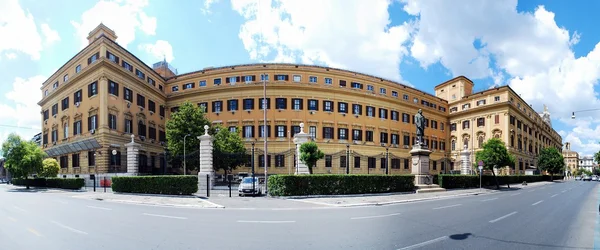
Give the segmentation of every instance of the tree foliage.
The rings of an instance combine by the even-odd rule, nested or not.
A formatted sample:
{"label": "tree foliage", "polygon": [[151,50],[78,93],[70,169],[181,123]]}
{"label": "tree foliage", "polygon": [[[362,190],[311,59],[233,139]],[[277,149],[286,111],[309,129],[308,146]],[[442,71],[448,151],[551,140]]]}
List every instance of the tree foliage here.
{"label": "tree foliage", "polygon": [[[515,161],[514,156],[510,155],[504,143],[500,139],[496,138],[492,138],[483,143],[483,150],[476,152],[476,162],[483,161],[485,169],[491,170],[493,175],[495,176],[493,169],[496,168],[502,168],[508,166],[513,166]],[[499,185],[496,178],[496,185],[499,190]]]}
{"label": "tree foliage", "polygon": [[598,153],[597,151],[594,155],[594,160],[595,162],[600,163],[600,150]]}
{"label": "tree foliage", "polygon": [[[229,129],[219,126],[214,129],[218,131],[214,136],[213,145],[213,167],[215,171],[222,169],[226,171],[230,171],[246,163],[247,163],[248,155],[241,138],[238,132],[231,132]],[[240,131],[237,127],[235,131]]]}
{"label": "tree foliage", "polygon": [[[191,170],[198,169],[199,165],[199,159],[197,154],[190,156],[190,152],[197,152],[199,148],[199,141],[196,137],[204,134],[204,125],[210,125],[210,121],[205,116],[205,112],[200,108],[189,102],[185,102],[180,106],[178,111],[172,114],[166,123],[166,127],[167,147],[173,157],[169,158],[171,164],[175,165],[183,161],[184,149],[184,137],[189,134],[185,139],[186,158],[186,167],[188,171]],[[215,130],[211,128],[208,133],[213,134],[209,132]]]}
{"label": "tree foliage", "polygon": [[542,149],[537,160],[537,164],[541,170],[547,171],[552,176],[553,174],[562,173],[564,170],[565,165],[563,156],[562,155],[557,148],[551,147],[546,148]]}
{"label": "tree foliage", "polygon": [[312,168],[314,167],[317,161],[323,158],[324,158],[324,154],[318,147],[316,143],[311,141],[312,142],[307,142],[302,144],[300,147],[300,159],[303,163],[307,165],[310,174],[314,173],[313,172]]}
{"label": "tree foliage", "polygon": [[53,177],[57,177],[58,174],[60,170],[59,164],[57,160],[53,158],[47,158],[43,160],[42,165],[42,169],[40,173],[39,174],[40,177],[47,177],[45,178]]}
{"label": "tree foliage", "polygon": [[34,142],[23,140],[16,133],[11,133],[2,145],[3,156],[5,157],[5,165],[7,170],[16,178],[22,177],[27,178],[29,175],[41,172],[43,159],[46,157],[46,153]]}

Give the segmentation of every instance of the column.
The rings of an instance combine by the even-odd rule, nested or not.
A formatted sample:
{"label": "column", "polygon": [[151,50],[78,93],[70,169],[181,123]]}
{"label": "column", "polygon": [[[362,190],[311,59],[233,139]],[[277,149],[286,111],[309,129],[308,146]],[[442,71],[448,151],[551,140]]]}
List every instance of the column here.
{"label": "column", "polygon": [[297,164],[295,167],[295,174],[309,174],[309,170],[307,165],[303,163],[300,159],[300,154],[301,156],[300,149],[301,145],[306,142],[311,141],[311,136],[303,131],[304,125],[304,123],[300,123],[300,129],[301,131],[295,135],[294,134],[294,139],[293,141],[296,146]]}
{"label": "column", "polygon": [[[199,190],[205,190],[209,188],[213,189],[214,185],[215,176],[213,166],[213,155],[212,157],[213,150],[213,146],[212,142],[214,138],[208,134],[208,130],[209,126],[205,124],[204,128],[205,130],[205,134],[196,138],[200,141],[199,148],[199,161],[200,163],[198,175]],[[210,186],[208,186],[207,179],[208,175],[210,182]]]}
{"label": "column", "polygon": [[463,149],[464,148],[460,153],[461,161],[461,175],[469,175],[471,172],[472,167],[471,158],[470,159],[471,154],[467,148],[467,147],[463,145]]}
{"label": "column", "polygon": [[[100,103],[98,108],[97,117],[97,132],[100,132],[101,129],[108,129],[108,95],[107,91],[108,87],[108,81],[107,77],[103,74],[99,79],[97,88],[98,94],[99,99],[100,97]],[[82,124],[82,128],[83,126],[86,124]]]}
{"label": "column", "polygon": [[[131,142],[125,145],[127,150],[127,174],[130,175],[136,175],[139,173],[138,164],[138,156],[139,150],[141,146],[140,144],[134,142],[135,135],[131,134]],[[111,151],[110,153],[111,155],[108,157],[112,157],[112,153]]]}

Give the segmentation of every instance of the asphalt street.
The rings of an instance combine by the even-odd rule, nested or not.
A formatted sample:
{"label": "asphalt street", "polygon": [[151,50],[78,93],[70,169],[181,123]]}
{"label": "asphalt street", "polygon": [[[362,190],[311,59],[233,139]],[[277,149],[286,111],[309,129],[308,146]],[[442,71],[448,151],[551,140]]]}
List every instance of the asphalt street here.
{"label": "asphalt street", "polygon": [[[316,249],[565,249],[593,249],[597,227],[600,182],[566,182],[482,195],[371,207],[354,207],[348,208],[299,206],[298,201],[279,201],[277,207],[208,209],[196,209],[126,204],[73,198],[67,193],[38,192],[9,189],[0,184],[0,249],[43,249],[47,250],[80,249]],[[288,208],[280,205],[290,204]]]}

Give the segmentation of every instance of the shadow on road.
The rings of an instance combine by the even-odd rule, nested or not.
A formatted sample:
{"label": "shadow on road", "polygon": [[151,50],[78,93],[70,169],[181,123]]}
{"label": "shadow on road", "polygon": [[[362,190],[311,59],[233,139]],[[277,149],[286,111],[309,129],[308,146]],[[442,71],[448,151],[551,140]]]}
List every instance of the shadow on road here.
{"label": "shadow on road", "polygon": [[562,249],[592,249],[594,248],[576,247],[572,246],[556,245],[546,244],[516,241],[499,239],[491,237],[481,235],[477,235],[469,233],[465,233],[463,234],[458,234],[450,235],[449,238],[453,240],[464,240],[469,238],[470,237],[474,238],[478,238],[501,242],[512,244],[541,247],[548,247]]}
{"label": "shadow on road", "polygon": [[42,193],[56,191],[75,192],[87,192],[84,190],[78,190],[60,189],[56,189],[40,188],[36,188],[32,187],[29,189],[28,189],[25,187],[21,187],[17,188],[12,188],[7,190],[8,192],[12,192],[31,193]]}

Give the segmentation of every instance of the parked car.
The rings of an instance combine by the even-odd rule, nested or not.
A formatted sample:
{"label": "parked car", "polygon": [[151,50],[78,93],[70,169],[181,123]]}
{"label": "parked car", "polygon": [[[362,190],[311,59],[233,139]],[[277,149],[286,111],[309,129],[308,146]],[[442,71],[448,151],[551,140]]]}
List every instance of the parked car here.
{"label": "parked car", "polygon": [[594,181],[598,181],[598,176],[594,175],[594,177],[593,175],[591,180]]}
{"label": "parked car", "polygon": [[582,176],[576,176],[575,179],[577,181],[582,180]]}
{"label": "parked car", "polygon": [[[256,177],[244,177],[238,187],[239,196],[244,196],[248,194],[255,194],[262,195],[262,187],[259,182],[259,179]],[[253,193],[253,189],[254,187],[254,191]]]}
{"label": "parked car", "polygon": [[587,176],[583,177],[583,181],[591,181],[592,179],[592,177],[590,176],[585,175]]}

